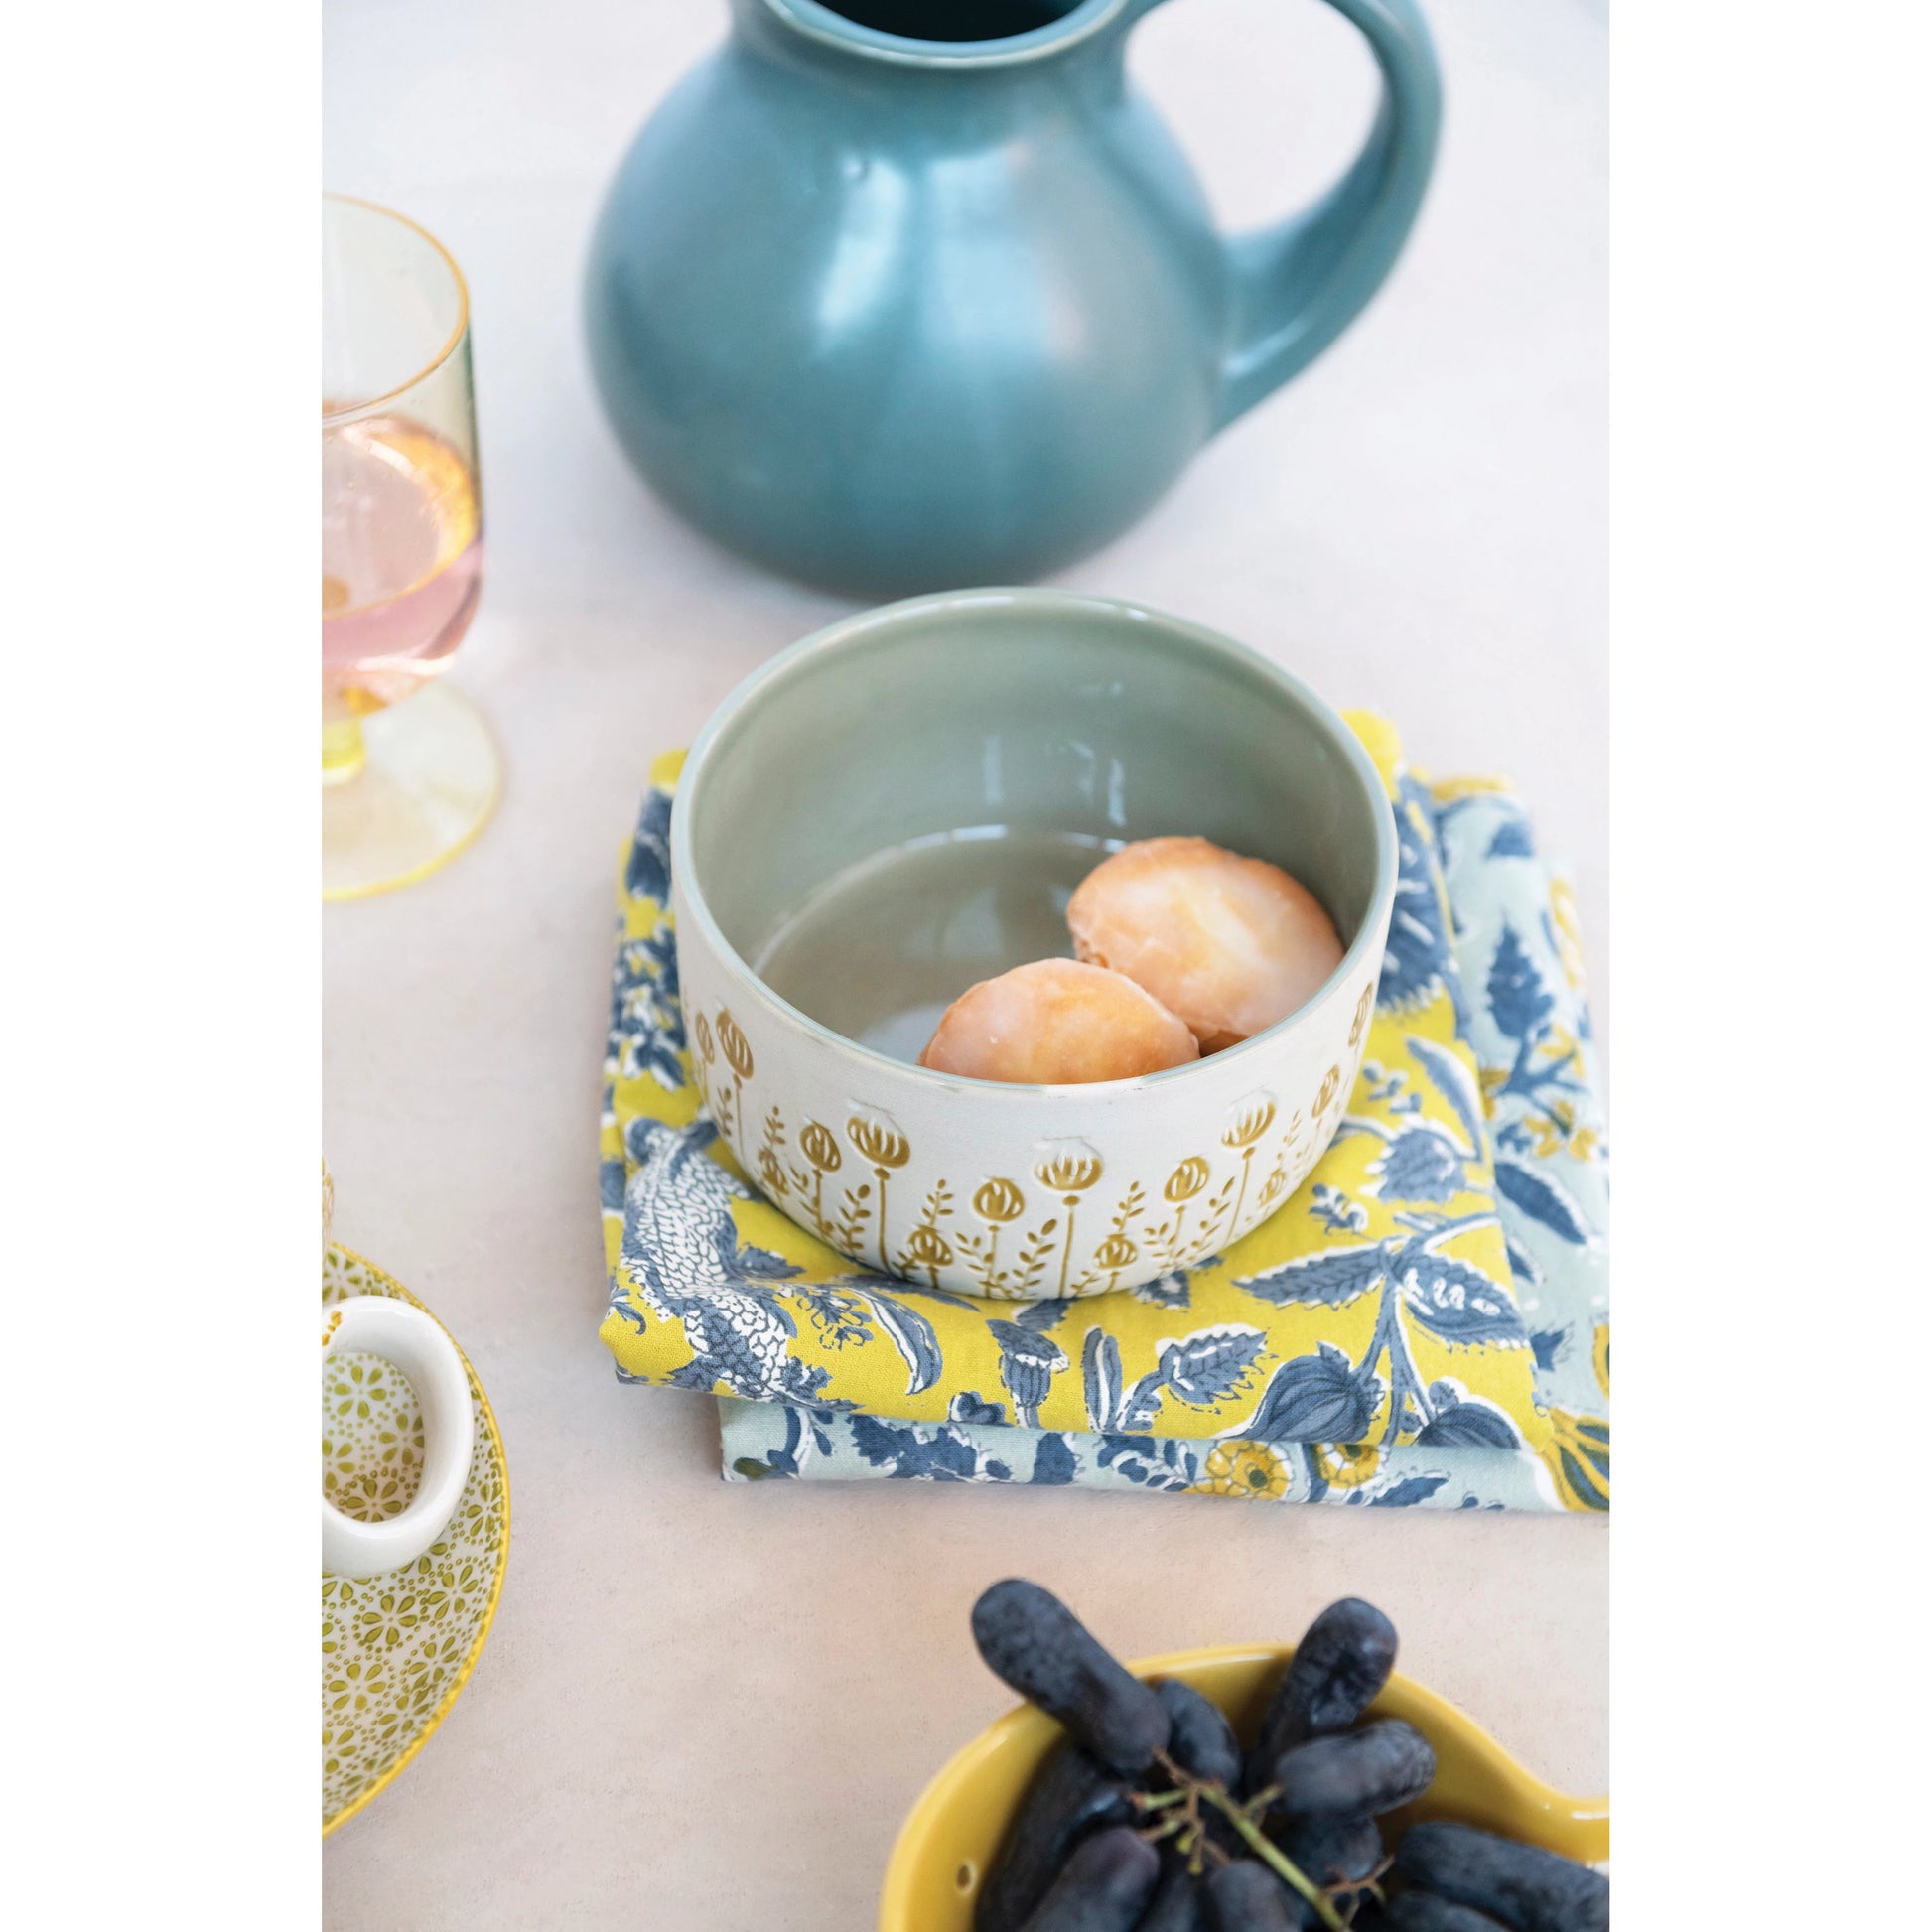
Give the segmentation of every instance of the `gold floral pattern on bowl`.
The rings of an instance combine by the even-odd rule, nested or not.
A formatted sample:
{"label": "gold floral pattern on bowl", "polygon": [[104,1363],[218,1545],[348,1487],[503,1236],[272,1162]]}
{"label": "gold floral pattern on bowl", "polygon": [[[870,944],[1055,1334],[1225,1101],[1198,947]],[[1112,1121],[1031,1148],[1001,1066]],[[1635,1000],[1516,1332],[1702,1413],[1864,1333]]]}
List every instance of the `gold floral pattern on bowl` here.
{"label": "gold floral pattern on bowl", "polygon": [[[720,1133],[743,1170],[786,1216],[857,1263],[908,1280],[1006,1301],[1082,1297],[1189,1267],[1239,1237],[1283,1200],[1318,1158],[1338,1121],[1343,1069],[1331,1063],[1305,1107],[1283,1110],[1272,1090],[1254,1090],[1232,1104],[1210,1150],[1180,1159],[1160,1179],[1129,1176],[1110,1191],[1101,1185],[1115,1176],[1109,1158],[1085,1138],[1061,1137],[1035,1143],[1024,1182],[1007,1174],[959,1185],[951,1175],[920,1176],[908,1193],[901,1178],[920,1166],[917,1142],[894,1114],[863,1101],[849,1104],[838,1129],[809,1116],[794,1131],[785,1098],[759,1081],[758,1053],[739,1020],[724,1008],[694,1016],[692,1071]],[[707,1062],[705,1042],[715,1039],[727,1059],[728,1079]]]}

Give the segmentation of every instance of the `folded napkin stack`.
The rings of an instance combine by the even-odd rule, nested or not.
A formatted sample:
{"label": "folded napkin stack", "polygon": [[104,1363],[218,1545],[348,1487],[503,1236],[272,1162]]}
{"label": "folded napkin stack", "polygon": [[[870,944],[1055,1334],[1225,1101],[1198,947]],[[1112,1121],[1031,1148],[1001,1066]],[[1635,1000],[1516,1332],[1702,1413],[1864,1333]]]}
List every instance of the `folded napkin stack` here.
{"label": "folded napkin stack", "polygon": [[[1367,1055],[1334,1145],[1271,1218],[1213,1258],[1131,1291],[1034,1304],[977,1301],[863,1271],[792,1223],[771,1203],[842,1160],[832,1132],[754,1183],[710,1127],[689,1074],[670,922],[667,831],[680,757],[659,759],[622,869],[602,1147],[610,1307],[601,1331],[625,1380],[707,1390],[720,1396],[727,1478],[885,1478],[1060,1484],[1384,1506],[1608,1508],[1607,1168],[1572,896],[1566,880],[1536,856],[1523,806],[1495,781],[1425,782],[1404,767],[1393,731],[1377,718],[1352,719],[1388,783],[1401,838],[1401,880]],[[1202,1211],[1183,1166],[1129,1239],[1181,1244],[1176,1221]]]}

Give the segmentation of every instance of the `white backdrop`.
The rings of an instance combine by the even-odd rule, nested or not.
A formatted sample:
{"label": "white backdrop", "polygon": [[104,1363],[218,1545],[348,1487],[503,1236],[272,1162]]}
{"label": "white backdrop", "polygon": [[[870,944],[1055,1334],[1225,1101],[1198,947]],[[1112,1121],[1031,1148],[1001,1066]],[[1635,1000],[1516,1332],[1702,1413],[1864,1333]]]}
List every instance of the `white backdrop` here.
{"label": "white backdrop", "polygon": [[[965,1610],[983,1584],[1017,1569],[1060,1588],[1126,1654],[1293,1633],[1334,1594],[1369,1594],[1403,1627],[1406,1667],[1467,1707],[1557,1784],[1587,1791],[1606,1779],[1603,1525],[1585,1521],[1271,1509],[1186,1501],[899,1486],[721,1485],[709,1406],[696,1397],[618,1388],[594,1333],[604,1295],[594,1149],[614,865],[653,750],[688,741],[719,696],[769,652],[849,607],[742,566],[674,522],[630,477],[598,415],[579,342],[577,286],[601,189],[643,114],[723,30],[721,0],[325,0],[325,180],[407,210],[447,241],[471,277],[489,556],[483,609],[454,675],[489,712],[505,742],[510,788],[483,841],[441,876],[393,897],[326,911],[325,1146],[339,1178],[339,1234],[400,1276],[449,1321],[488,1387],[507,1441],[516,1533],[496,1630],[469,1689],[420,1760],[325,1850],[327,1923],[345,1932],[567,1925],[674,1932],[853,1932],[869,1923],[892,1834],[928,1774],[1007,1699],[971,1656]],[[1605,1020],[1605,26],[1591,0],[1426,0],[1448,76],[1441,170],[1410,251],[1369,313],[1311,372],[1216,441],[1143,526],[1057,582],[1147,600],[1276,653],[1336,703],[1385,708],[1432,771],[1508,771],[1533,802],[1545,847],[1572,859]],[[1229,221],[1257,222],[1304,199],[1340,161],[1366,116],[1370,66],[1346,27],[1310,0],[1175,0],[1140,30],[1134,66],[1180,130]]]}

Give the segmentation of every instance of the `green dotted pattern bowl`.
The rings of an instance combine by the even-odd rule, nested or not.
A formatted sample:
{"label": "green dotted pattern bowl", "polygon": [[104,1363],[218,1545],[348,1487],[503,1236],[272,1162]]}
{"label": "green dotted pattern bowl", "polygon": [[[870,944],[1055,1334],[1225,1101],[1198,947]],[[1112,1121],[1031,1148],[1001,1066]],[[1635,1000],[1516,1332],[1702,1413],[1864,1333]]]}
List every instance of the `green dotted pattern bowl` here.
{"label": "green dotted pattern bowl", "polygon": [[[493,1618],[507,1564],[510,1518],[507,1472],[500,1437],[483,1388],[466,1360],[476,1424],[476,1446],[469,1477],[449,1527],[423,1556],[396,1571],[365,1579],[322,1576],[322,1829],[325,1837],[386,1788],[423,1747],[454,1704],[477,1664]],[[328,1358],[322,1391],[324,1492],[340,1509],[368,1521],[394,1516],[407,1506],[422,1475],[422,1417],[409,1383],[390,1365],[368,1354],[345,1353]],[[323,1255],[323,1308],[363,1295],[382,1295],[424,1307],[406,1288],[353,1252],[335,1243]]]}

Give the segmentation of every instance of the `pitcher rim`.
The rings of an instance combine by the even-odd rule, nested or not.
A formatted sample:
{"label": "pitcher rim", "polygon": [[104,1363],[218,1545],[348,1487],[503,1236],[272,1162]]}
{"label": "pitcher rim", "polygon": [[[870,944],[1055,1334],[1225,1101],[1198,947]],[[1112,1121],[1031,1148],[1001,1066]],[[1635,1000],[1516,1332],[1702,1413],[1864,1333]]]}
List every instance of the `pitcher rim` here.
{"label": "pitcher rim", "polygon": [[759,0],[764,10],[780,23],[821,44],[898,65],[921,68],[971,68],[1010,65],[1040,59],[1092,38],[1137,4],[1137,0],[1081,0],[1058,19],[1025,33],[994,39],[958,42],[917,39],[863,26],[820,0]]}

